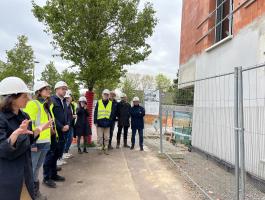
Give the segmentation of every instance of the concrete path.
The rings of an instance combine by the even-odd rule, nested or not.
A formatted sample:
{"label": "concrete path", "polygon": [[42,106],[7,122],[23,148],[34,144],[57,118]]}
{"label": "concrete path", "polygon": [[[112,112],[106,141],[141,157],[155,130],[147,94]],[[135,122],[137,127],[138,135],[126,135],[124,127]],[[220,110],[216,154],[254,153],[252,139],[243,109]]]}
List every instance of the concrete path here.
{"label": "concrete path", "polygon": [[[63,167],[63,171],[59,173],[67,178],[66,182],[56,184],[59,186],[55,189],[51,189],[41,186],[41,191],[47,196],[49,200],[86,200],[90,199],[97,200],[169,200],[188,200],[192,199],[184,187],[182,178],[176,175],[176,172],[169,168],[165,160],[159,158],[146,147],[145,152],[141,152],[137,149],[133,151],[123,148],[110,151],[110,155],[99,155],[98,150],[90,150],[88,154],[79,155],[75,153],[75,157],[69,160],[68,164]],[[76,148],[72,151],[76,152]]]}

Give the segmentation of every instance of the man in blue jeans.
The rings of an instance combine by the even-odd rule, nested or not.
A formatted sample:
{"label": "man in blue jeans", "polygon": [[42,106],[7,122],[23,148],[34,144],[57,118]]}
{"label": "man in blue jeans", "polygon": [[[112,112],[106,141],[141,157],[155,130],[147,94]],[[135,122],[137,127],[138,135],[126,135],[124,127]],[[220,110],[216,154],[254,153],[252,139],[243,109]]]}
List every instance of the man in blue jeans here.
{"label": "man in blue jeans", "polygon": [[65,96],[68,109],[67,114],[68,112],[68,119],[70,122],[70,126],[69,130],[67,134],[65,134],[66,140],[64,152],[63,157],[63,159],[67,159],[73,157],[73,155],[69,153],[70,146],[71,146],[74,133],[74,126],[77,115],[76,117],[76,110],[77,106],[75,102],[73,102],[72,94],[70,90],[68,90]]}
{"label": "man in blue jeans", "polygon": [[141,106],[139,105],[140,101],[138,97],[134,97],[133,100],[133,107],[130,109],[131,121],[132,134],[131,141],[131,148],[129,149],[133,150],[135,145],[135,137],[137,130],[139,134],[139,139],[140,151],[143,151],[143,135],[144,123],[145,109]]}

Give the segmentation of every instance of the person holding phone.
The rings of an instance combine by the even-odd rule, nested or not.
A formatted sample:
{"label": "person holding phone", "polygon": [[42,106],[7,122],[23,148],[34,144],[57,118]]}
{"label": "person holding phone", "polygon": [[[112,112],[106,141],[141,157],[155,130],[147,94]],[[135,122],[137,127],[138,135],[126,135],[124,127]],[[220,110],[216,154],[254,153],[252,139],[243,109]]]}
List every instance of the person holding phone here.
{"label": "person holding phone", "polygon": [[88,122],[89,114],[89,113],[87,110],[87,102],[86,98],[82,96],[82,97],[79,98],[79,102],[77,110],[77,119],[75,125],[75,133],[77,137],[77,139],[78,153],[81,154],[82,152],[80,144],[81,138],[82,136],[83,138],[83,151],[84,153],[88,153],[86,148],[88,139],[88,135],[91,134],[91,128]]}
{"label": "person holding phone", "polygon": [[29,95],[31,92],[21,78],[13,77],[7,77],[0,82],[0,94],[2,98],[0,106],[0,178],[0,196],[6,200],[24,199],[26,200],[31,199],[35,199],[33,173],[31,155],[31,146],[38,138],[41,132],[51,127],[52,120],[38,126],[32,131],[31,122],[29,116],[21,110],[26,107],[27,103],[30,99]]}

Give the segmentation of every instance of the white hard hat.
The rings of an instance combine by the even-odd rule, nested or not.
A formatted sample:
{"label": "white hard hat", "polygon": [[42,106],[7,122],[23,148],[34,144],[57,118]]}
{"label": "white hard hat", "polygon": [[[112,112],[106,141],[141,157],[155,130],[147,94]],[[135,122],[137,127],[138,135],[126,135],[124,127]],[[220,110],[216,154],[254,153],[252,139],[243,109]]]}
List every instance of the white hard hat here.
{"label": "white hard hat", "polygon": [[87,102],[87,101],[86,97],[82,96],[79,98],[79,102]]}
{"label": "white hard hat", "polygon": [[138,102],[140,101],[139,98],[139,97],[135,97],[133,98],[133,102],[139,101]]}
{"label": "white hard hat", "polygon": [[0,82],[0,95],[7,95],[23,93],[32,93],[27,86],[23,80],[17,77],[8,77],[4,79]]}
{"label": "white hard hat", "polygon": [[56,83],[54,89],[56,89],[62,87],[67,87],[68,88],[67,84],[63,81],[60,81]]}
{"label": "white hard hat", "polygon": [[66,95],[63,97],[67,98],[71,97],[71,91],[69,89],[67,92],[66,90]]}
{"label": "white hard hat", "polygon": [[120,97],[123,98],[127,97],[128,96],[124,93],[122,93]]}
{"label": "white hard hat", "polygon": [[108,89],[104,89],[102,93],[103,94],[110,94],[110,91]]}
{"label": "white hard hat", "polygon": [[45,81],[39,81],[35,83],[34,86],[34,92],[36,92],[42,89],[42,88],[49,87],[51,86]]}

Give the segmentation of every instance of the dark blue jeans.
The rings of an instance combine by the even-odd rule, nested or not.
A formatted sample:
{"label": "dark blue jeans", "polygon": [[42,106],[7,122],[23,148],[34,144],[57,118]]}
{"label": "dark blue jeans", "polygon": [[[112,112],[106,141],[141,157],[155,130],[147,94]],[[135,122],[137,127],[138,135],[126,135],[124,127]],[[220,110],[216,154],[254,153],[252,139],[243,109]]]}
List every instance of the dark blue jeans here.
{"label": "dark blue jeans", "polygon": [[69,150],[72,143],[74,130],[71,126],[69,132],[64,136],[66,136],[65,139],[66,139],[64,153],[68,153]]}
{"label": "dark blue jeans", "polygon": [[132,129],[132,133],[131,142],[133,147],[135,144],[135,138],[137,130],[138,130],[139,136],[139,142],[140,148],[143,148],[143,129]]}

